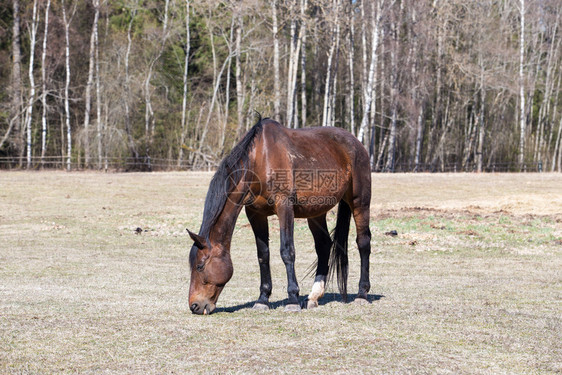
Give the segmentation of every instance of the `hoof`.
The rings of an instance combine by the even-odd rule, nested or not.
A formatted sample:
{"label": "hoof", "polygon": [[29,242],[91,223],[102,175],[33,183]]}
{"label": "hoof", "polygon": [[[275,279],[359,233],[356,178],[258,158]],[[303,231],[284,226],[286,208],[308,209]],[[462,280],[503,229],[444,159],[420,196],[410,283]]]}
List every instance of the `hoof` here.
{"label": "hoof", "polygon": [[252,309],[258,311],[265,311],[269,310],[269,306],[265,304],[259,303],[255,303]]}
{"label": "hoof", "polygon": [[301,309],[300,305],[296,304],[288,304],[290,305],[286,305],[284,311],[287,312],[300,312],[301,310]]}
{"label": "hoof", "polygon": [[362,306],[365,305],[369,305],[370,303],[367,299],[363,298],[357,298],[354,300],[354,304]]}
{"label": "hoof", "polygon": [[319,306],[318,301],[310,300],[308,300],[307,303],[306,308],[309,309],[313,309],[318,307]]}

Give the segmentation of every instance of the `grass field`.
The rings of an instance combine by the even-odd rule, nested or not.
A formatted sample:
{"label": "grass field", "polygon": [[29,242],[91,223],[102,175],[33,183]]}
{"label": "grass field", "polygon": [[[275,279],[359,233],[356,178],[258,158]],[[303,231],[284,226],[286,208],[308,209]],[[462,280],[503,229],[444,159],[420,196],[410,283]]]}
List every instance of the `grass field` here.
{"label": "grass field", "polygon": [[[244,213],[239,217],[232,246],[234,276],[219,298],[218,313],[205,317],[190,314],[187,301],[189,277],[188,254],[191,244],[185,229],[199,230],[204,199],[211,173],[108,174],[48,172],[0,172],[0,373],[15,374],[76,373],[108,373],[154,374],[171,373],[234,374],[257,373],[287,374],[348,373],[494,373],[562,373],[562,174],[439,174],[373,175],[371,282],[371,305],[342,304],[333,285],[318,309],[285,314],[286,276],[278,251],[278,222],[271,218],[273,290],[273,311],[259,312],[249,309],[258,295],[259,273],[252,233]],[[314,280],[303,275],[315,258],[311,236],[304,220],[296,221],[297,274],[304,299]],[[355,292],[359,274],[359,257],[352,237],[350,253],[350,291]],[[399,233],[395,238],[384,234],[393,229]]]}

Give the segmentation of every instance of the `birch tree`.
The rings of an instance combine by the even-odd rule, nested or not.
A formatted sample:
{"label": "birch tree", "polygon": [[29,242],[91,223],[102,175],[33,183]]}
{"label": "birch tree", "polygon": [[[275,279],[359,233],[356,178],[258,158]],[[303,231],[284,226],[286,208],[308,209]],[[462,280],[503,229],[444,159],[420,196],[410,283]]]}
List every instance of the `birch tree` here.
{"label": "birch tree", "polygon": [[524,67],[525,57],[525,0],[520,0],[519,8],[520,14],[520,28],[519,39],[520,43],[519,50],[519,101],[520,101],[519,106],[519,125],[520,131],[519,150],[519,154],[518,158],[520,169],[524,169],[525,155],[526,121],[525,92]]}
{"label": "birch tree", "polygon": [[243,70],[241,57],[242,53],[241,47],[242,39],[243,22],[240,9],[236,9],[237,15],[235,46],[235,74],[237,102],[237,126],[236,133],[238,140],[243,135],[244,119],[243,113],[244,109],[245,93],[244,86],[242,82],[242,70]]}
{"label": "birch tree", "polygon": [[88,78],[85,93],[85,100],[84,123],[83,125],[84,129],[84,142],[85,162],[85,166],[89,168],[90,162],[90,133],[89,129],[91,106],[91,93],[94,80],[95,50],[95,45],[99,16],[99,0],[92,0],[93,5],[95,10],[90,39],[89,60]]}
{"label": "birch tree", "polygon": [[274,118],[279,120],[281,105],[280,73],[279,51],[278,18],[277,10],[278,6],[278,0],[271,0],[272,18],[272,23],[273,45],[273,54],[274,96]]}
{"label": "birch tree", "polygon": [[9,126],[5,136],[0,144],[0,148],[6,139],[8,139],[10,132],[13,128],[15,126],[17,130],[16,139],[16,147],[18,147],[20,151],[20,161],[21,159],[21,152],[23,152],[23,144],[22,139],[23,135],[23,131],[20,118],[21,114],[23,101],[22,96],[21,60],[20,22],[20,4],[19,0],[13,0],[13,15],[12,38],[12,92],[11,115],[10,126]]}
{"label": "birch tree", "polygon": [[41,94],[42,111],[41,120],[42,127],[41,128],[41,165],[44,166],[45,158],[46,154],[47,126],[47,86],[46,63],[47,45],[49,25],[49,15],[51,3],[51,0],[47,0],[47,3],[45,7],[44,26],[44,32],[42,45],[41,66],[42,89]]}
{"label": "birch tree", "polygon": [[188,71],[191,40],[190,33],[190,0],[186,0],[185,3],[185,56],[184,60],[183,81],[182,109],[181,120],[181,137],[179,151],[178,163],[178,167],[180,166],[183,159],[183,153],[186,134],[187,122],[187,105],[188,83]]}
{"label": "birch tree", "polygon": [[394,172],[395,167],[396,145],[397,140],[398,104],[398,84],[399,79],[398,62],[400,58],[399,53],[400,50],[398,33],[402,15],[404,2],[400,2],[400,9],[396,10],[398,14],[391,24],[390,30],[392,37],[392,44],[390,53],[391,57],[391,67],[390,80],[391,92],[390,96],[391,102],[391,120],[389,138],[389,145],[388,149],[387,162],[385,167],[385,171],[390,172]]}
{"label": "birch tree", "polygon": [[27,164],[27,168],[30,169],[32,165],[32,122],[33,108],[35,100],[35,90],[34,67],[35,48],[38,25],[39,24],[37,0],[34,0],[33,5],[33,11],[30,36],[30,52],[28,73],[30,85],[30,89],[27,108],[26,121],[26,134]]}
{"label": "birch tree", "polygon": [[355,23],[354,0],[349,0],[349,9],[348,13],[349,21],[348,58],[349,79],[348,80],[348,96],[349,124],[350,130],[352,134],[356,135],[355,122],[355,112],[354,99],[355,95],[354,90],[354,82],[355,78],[354,69],[354,58],[355,46],[354,48]]}
{"label": "birch tree", "polygon": [[378,56],[377,51],[379,42],[380,30],[380,25],[382,17],[382,8],[384,5],[385,0],[376,0],[376,8],[374,5],[372,12],[372,25],[371,54],[368,72],[366,75],[366,83],[363,89],[363,110],[361,123],[358,135],[359,140],[366,145],[368,141],[365,138],[371,112],[375,113],[375,103],[373,99],[374,95],[374,88],[376,84],[376,69]]}
{"label": "birch tree", "polygon": [[[69,172],[71,169],[72,145],[72,134],[70,120],[70,111],[69,100],[70,102],[69,93],[71,68],[70,65],[70,47],[69,32],[72,16],[71,14],[70,19],[67,15],[66,4],[66,0],[62,0],[62,7],[64,27],[65,43],[65,77],[64,100],[64,120],[65,122],[67,139],[66,140],[67,144],[66,167]],[[75,5],[72,14],[76,9]]]}
{"label": "birch tree", "polygon": [[290,30],[288,66],[287,85],[287,99],[286,126],[290,128],[294,128],[298,127],[297,95],[297,75],[300,61],[299,56],[301,52],[304,35],[306,31],[305,20],[305,13],[307,5],[307,0],[300,0],[300,16],[297,18],[297,0],[291,0],[289,8],[290,20]]}
{"label": "birch tree", "polygon": [[[95,83],[96,93],[96,133],[98,161],[98,170],[102,169],[103,148],[102,146],[104,142],[103,137],[103,129],[101,109],[101,86],[100,70],[99,47],[99,29],[97,24],[99,19],[100,5],[100,0],[94,0],[95,14],[94,22],[96,25],[93,30],[94,38]],[[105,155],[105,171],[108,167],[107,162],[107,155]]]}
{"label": "birch tree", "polygon": [[336,56],[339,43],[340,33],[340,17],[339,19],[341,4],[341,0],[333,0],[332,7],[334,14],[334,19],[331,26],[331,41],[328,56],[324,89],[324,96],[322,118],[322,126],[329,126],[333,125],[333,114],[334,110],[333,105],[333,99],[335,95],[335,86],[336,69],[333,67],[337,67],[335,55]]}
{"label": "birch tree", "polygon": [[301,127],[306,127],[307,123],[307,58],[306,54],[307,36],[307,25],[308,21],[304,17],[304,9],[306,8],[307,2],[306,0],[303,0],[301,4],[303,4],[301,13],[303,16],[302,24],[301,28],[302,32],[301,41],[302,39],[301,50],[302,50],[300,62],[301,72]]}
{"label": "birch tree", "polygon": [[127,45],[124,64],[125,76],[125,94],[123,98],[123,102],[125,110],[125,129],[127,136],[129,151],[132,154],[134,167],[139,161],[139,155],[132,132],[132,126],[130,102],[132,96],[130,66],[130,58],[132,45],[133,41],[132,32],[133,25],[137,11],[137,4],[135,3],[130,11],[130,17],[127,29]]}

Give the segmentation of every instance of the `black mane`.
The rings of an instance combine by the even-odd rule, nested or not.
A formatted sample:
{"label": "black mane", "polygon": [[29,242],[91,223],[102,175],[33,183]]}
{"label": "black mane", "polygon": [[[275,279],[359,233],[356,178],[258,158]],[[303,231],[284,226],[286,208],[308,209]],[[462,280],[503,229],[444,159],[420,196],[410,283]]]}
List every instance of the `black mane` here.
{"label": "black mane", "polygon": [[211,181],[206,197],[204,206],[203,219],[199,234],[201,236],[208,240],[211,227],[215,224],[226,203],[228,193],[239,183],[250,166],[249,159],[249,154],[253,147],[254,140],[261,132],[264,119],[260,117],[257,123],[248,131],[242,139],[221,162]]}

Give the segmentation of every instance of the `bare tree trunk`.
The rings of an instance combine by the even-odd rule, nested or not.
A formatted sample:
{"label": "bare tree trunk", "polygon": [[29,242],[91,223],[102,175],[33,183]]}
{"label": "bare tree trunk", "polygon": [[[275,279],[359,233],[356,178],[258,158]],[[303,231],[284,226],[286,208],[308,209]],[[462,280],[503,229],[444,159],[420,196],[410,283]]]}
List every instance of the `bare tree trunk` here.
{"label": "bare tree trunk", "polygon": [[422,103],[419,107],[419,111],[418,115],[416,131],[416,144],[415,149],[414,168],[414,172],[419,172],[420,170],[421,157],[423,141],[424,133],[424,106]]}
{"label": "bare tree trunk", "polygon": [[274,117],[276,120],[280,120],[280,112],[281,102],[280,83],[279,46],[278,23],[277,11],[278,1],[276,0],[271,1],[272,13],[272,30],[273,36],[274,58],[273,64],[274,74]]}
{"label": "bare tree trunk", "polygon": [[479,120],[475,118],[475,106],[473,105],[466,121],[467,125],[465,126],[466,130],[464,139],[465,143],[463,158],[462,168],[464,171],[468,171],[470,162],[471,161],[473,144],[476,136],[475,132],[476,124]]}
{"label": "bare tree trunk", "polygon": [[30,42],[29,76],[30,85],[30,89],[27,109],[27,113],[25,119],[26,127],[27,169],[32,168],[32,123],[33,107],[35,99],[35,90],[34,67],[35,48],[38,25],[39,22],[37,8],[37,0],[34,0],[33,5],[33,11],[31,27]]}
{"label": "bare tree trunk", "polygon": [[307,113],[307,94],[306,81],[307,77],[306,72],[307,61],[306,56],[307,25],[307,21],[305,19],[305,11],[307,0],[303,0],[301,4],[302,25],[301,28],[302,32],[301,57],[300,61],[301,69],[301,127],[306,127]]}
{"label": "bare tree trunk", "polygon": [[367,80],[368,75],[367,66],[367,47],[366,26],[368,23],[367,17],[365,11],[365,4],[366,0],[360,0],[361,2],[360,8],[361,18],[361,42],[362,72],[361,79],[363,91],[366,90],[366,86],[368,79]]}
{"label": "bare tree trunk", "polygon": [[349,16],[350,20],[349,33],[349,47],[348,54],[349,76],[348,95],[349,117],[349,124],[350,130],[353,135],[356,135],[355,123],[354,98],[355,95],[354,90],[354,82],[355,78],[354,73],[354,29],[355,27],[354,0],[350,0],[350,5]]}
{"label": "bare tree trunk", "polygon": [[398,19],[392,22],[391,27],[392,36],[391,57],[391,75],[390,73],[391,85],[392,115],[387,162],[385,169],[388,172],[395,172],[396,154],[397,133],[398,99],[398,92],[399,76],[398,65],[400,48],[399,43],[399,28],[402,23],[402,16],[404,3],[401,2],[399,11]]}
{"label": "bare tree trunk", "polygon": [[[301,53],[303,40],[306,29],[305,10],[307,6],[307,0],[300,0],[300,22],[297,22],[297,18],[295,8],[296,0],[292,0],[295,2],[291,2],[289,13],[291,18],[290,35],[290,45],[288,74],[287,85],[287,117],[286,126],[294,128],[298,127],[297,92],[297,77],[299,62],[299,54]],[[302,68],[302,59],[301,61],[301,70]]]}
{"label": "bare tree trunk", "polygon": [[[429,132],[426,159],[427,163],[432,164],[431,166],[433,169],[433,160],[436,160],[435,133],[439,131],[440,126],[442,123],[442,84],[444,37],[447,22],[448,22],[446,14],[441,16],[439,10],[436,10],[437,17],[437,22],[443,22],[437,25],[437,57],[435,81],[435,97],[431,127]],[[434,8],[437,3],[437,0],[434,3]],[[438,17],[444,17],[441,19]]]}
{"label": "bare tree trunk", "polygon": [[[555,80],[552,76],[557,67],[558,57],[558,52],[559,48],[554,48],[560,46],[560,42],[556,43],[552,40],[548,54],[545,83],[544,93],[538,120],[539,122],[538,132],[535,145],[535,161],[545,163],[548,161],[546,156],[548,155],[547,144],[545,140],[546,136],[546,131],[545,126],[550,115],[550,108],[552,101],[552,93],[554,89]],[[556,35],[561,13],[558,13],[554,28],[552,35]],[[544,156],[546,160],[542,160]]]}
{"label": "bare tree trunk", "polygon": [[[257,90],[256,83],[256,77],[257,71],[256,64],[252,64],[251,61],[248,61],[248,66],[250,66],[251,73],[250,84],[250,94],[248,102],[248,111],[246,117],[246,123],[245,130],[247,131],[251,125],[252,117],[250,113],[253,109]],[[250,60],[250,55],[248,55],[248,60]]]}
{"label": "bare tree trunk", "polygon": [[[375,66],[373,89],[375,89],[378,84],[379,90],[380,110],[379,121],[380,127],[378,156],[375,164],[372,165],[378,170],[382,170],[382,164],[378,165],[384,160],[384,151],[388,140],[389,132],[385,131],[386,110],[385,107],[386,102],[385,99],[388,95],[385,94],[385,84],[384,79],[377,80],[377,67]],[[369,151],[371,155],[371,163],[373,163],[374,158],[377,153],[375,145],[375,139],[376,137],[374,124],[376,120],[376,110],[373,108],[369,117],[369,121],[372,129],[371,134],[371,143],[369,146]],[[381,77],[387,76],[386,69],[385,57],[380,60],[380,67]],[[384,43],[380,43],[380,56],[386,56],[385,45]],[[378,38],[384,40],[384,28],[380,27],[380,32],[382,35]],[[373,103],[376,104],[376,99],[373,99]],[[366,87],[366,83],[364,83],[364,87]]]}
{"label": "bare tree trunk", "polygon": [[13,0],[13,16],[12,39],[12,97],[11,118],[12,116],[11,124],[5,136],[6,140],[9,136],[10,131],[14,126],[16,129],[16,137],[15,144],[20,155],[20,168],[22,164],[22,160],[21,160],[23,149],[23,132],[21,120],[22,108],[23,101],[22,96],[21,60],[20,20],[20,4],[19,0]]}
{"label": "bare tree trunk", "polygon": [[334,60],[333,72],[333,78],[332,83],[329,109],[328,120],[330,126],[335,126],[336,106],[338,74],[340,43],[341,27],[339,18],[341,10],[342,4],[341,0],[338,3],[338,13],[336,17],[337,21],[336,30],[336,44]]}
{"label": "bare tree trunk", "polygon": [[340,8],[340,0],[334,0],[333,7],[335,12],[335,19],[334,24],[332,27],[331,43],[328,55],[324,95],[324,100],[322,122],[322,126],[328,126],[332,125],[332,114],[333,110],[332,106],[333,86],[335,86],[333,82],[336,73],[333,67],[336,65],[335,61],[336,50],[339,42],[340,26],[339,18]]}
{"label": "bare tree trunk", "polygon": [[152,79],[153,69],[157,59],[154,59],[150,64],[150,65],[143,87],[145,103],[145,156],[147,159],[148,164],[148,168],[151,169],[150,156],[150,146],[152,143],[152,139],[153,135],[151,134],[152,124],[154,120],[154,112],[152,108],[152,104],[151,99],[152,95],[150,82]]}
{"label": "bare tree trunk", "polygon": [[16,123],[16,120],[19,119],[19,115],[21,115],[21,112],[16,119],[16,117],[12,117],[9,122],[7,131],[6,132],[3,137],[0,141],[0,148],[2,148],[2,147],[8,139],[12,130],[14,127]]}
{"label": "bare tree trunk", "polygon": [[[556,164],[558,164],[558,172],[562,172],[562,121],[562,117],[561,115],[558,130],[557,138],[555,142],[555,149],[553,155],[553,161],[551,170],[553,173],[556,169]],[[556,161],[556,156],[558,152],[558,158]]]}
{"label": "bare tree trunk", "polygon": [[66,72],[65,79],[64,102],[65,116],[65,120],[67,139],[67,156],[66,167],[69,172],[71,169],[72,143],[72,137],[70,122],[69,94],[70,78],[70,53],[69,51],[70,47],[69,36],[70,20],[68,20],[65,3],[65,0],[62,0],[62,6],[64,27],[65,39],[65,68]]}
{"label": "bare tree trunk", "polygon": [[186,0],[186,9],[185,26],[186,30],[185,49],[184,70],[183,75],[183,87],[182,106],[181,129],[181,138],[177,166],[180,167],[182,162],[183,156],[183,148],[185,140],[187,120],[186,119],[187,98],[188,88],[188,71],[190,48],[190,24],[189,26],[190,18],[190,0]]}
{"label": "bare tree trunk", "polygon": [[[555,103],[553,111],[552,118],[551,122],[552,122],[551,132],[549,138],[549,144],[551,144],[554,134],[556,126],[555,126],[558,104],[560,89],[561,85],[562,77],[558,77],[558,81],[556,90],[556,94],[554,102]],[[556,171],[557,161],[556,157],[560,146],[559,141],[560,143],[560,133],[562,130],[562,125],[559,125],[558,133],[554,141],[554,150],[551,157],[551,170],[552,172]],[[562,121],[562,115],[561,118]]]}
{"label": "bare tree trunk", "polygon": [[[416,124],[416,135],[414,149],[414,172],[419,172],[420,170],[421,155],[423,143],[424,120],[424,114],[425,100],[423,99],[418,91],[418,87],[416,84],[413,89],[412,97],[415,104],[418,108],[418,112]],[[418,57],[418,41],[415,37],[411,49],[411,54],[414,61],[412,65],[412,80],[421,79],[418,75],[418,63],[421,67],[422,73],[424,70],[424,65],[422,61],[418,62],[417,58],[423,59],[423,57]],[[416,24],[417,20],[417,14],[414,8],[412,12],[412,24]]]}
{"label": "bare tree trunk", "polygon": [[244,109],[245,92],[241,77],[242,73],[241,58],[241,44],[243,23],[242,22],[242,18],[240,14],[238,14],[238,20],[236,28],[235,55],[235,76],[236,82],[237,104],[237,122],[236,138],[240,139],[244,132],[244,117],[243,113]]}
{"label": "bare tree trunk", "polygon": [[[295,11],[295,6],[296,0],[289,0],[289,5],[288,16],[290,20],[289,54],[288,57],[287,82],[286,120],[284,125],[289,128],[293,128],[294,116],[293,110],[295,103],[295,96],[297,64],[299,53],[297,46],[297,23]],[[295,74],[292,74],[294,70]]]}
{"label": "bare tree trunk", "polygon": [[159,50],[156,56],[152,60],[149,65],[149,69],[144,84],[145,106],[145,125],[146,147],[146,154],[148,165],[148,170],[152,169],[150,158],[150,148],[153,142],[155,129],[155,123],[154,112],[152,106],[152,95],[151,82],[154,71],[154,67],[162,55],[168,35],[168,26],[169,0],[165,0],[165,4],[164,17],[162,29],[162,37]]}
{"label": "bare tree trunk", "polygon": [[84,138],[85,160],[85,166],[87,169],[90,165],[90,137],[89,130],[91,106],[91,90],[93,85],[94,75],[95,44],[95,36],[97,32],[99,13],[99,0],[92,0],[95,12],[90,39],[89,61],[88,78],[85,90],[85,100],[84,125]]}
{"label": "bare tree trunk", "polygon": [[228,46],[229,58],[228,58],[226,78],[226,85],[224,89],[225,95],[224,119],[220,136],[220,141],[219,146],[221,151],[224,149],[229,113],[230,95],[231,75],[232,57],[234,53],[232,50],[232,46],[234,37],[235,14],[233,12],[230,30],[230,37],[226,42]]}
{"label": "bare tree trunk", "polygon": [[131,91],[130,82],[130,73],[129,66],[132,43],[132,28],[136,13],[137,9],[135,7],[131,12],[131,19],[130,19],[127,31],[127,37],[128,41],[127,46],[124,65],[125,65],[125,90],[126,94],[124,98],[125,114],[125,127],[127,135],[129,150],[134,160],[133,161],[134,166],[136,167],[139,157],[132,134],[131,123],[131,111],[129,101],[132,95]]}
{"label": "bare tree trunk", "polygon": [[376,12],[373,6],[372,27],[371,58],[368,72],[367,81],[364,86],[363,95],[363,110],[362,119],[358,135],[358,139],[365,145],[367,141],[364,137],[368,129],[369,119],[371,112],[376,112],[374,107],[375,103],[373,99],[374,95],[373,93],[376,82],[375,75],[378,56],[377,51],[380,33],[380,23],[382,16],[382,12],[381,10],[385,0],[378,0],[376,6]]}
{"label": "bare tree trunk", "polygon": [[[95,54],[94,58],[95,62],[95,76],[96,98],[96,120],[97,142],[98,164],[98,169],[102,170],[102,158],[105,158],[105,169],[107,172],[107,152],[103,152],[102,146],[104,143],[104,124],[102,123],[101,104],[101,97],[100,80],[101,82],[99,63],[99,29],[96,24],[94,31],[94,50]],[[99,12],[100,2],[99,0],[95,0],[94,4],[96,13],[95,20],[97,24],[99,18]]]}
{"label": "bare tree trunk", "polygon": [[45,11],[45,17],[44,32],[41,63],[42,87],[41,97],[42,107],[42,119],[41,142],[41,165],[44,166],[46,151],[47,123],[47,107],[46,96],[47,94],[46,69],[45,65],[47,48],[48,31],[49,21],[49,13],[51,2],[51,0],[47,0]]}
{"label": "bare tree trunk", "polygon": [[296,0],[290,0],[289,5],[290,31],[289,53],[288,60],[287,85],[286,120],[286,126],[290,128],[294,128],[294,115],[296,91],[296,84],[298,60],[301,40],[300,36],[297,36],[297,23],[295,11],[295,6]]}
{"label": "bare tree trunk", "polygon": [[485,132],[485,96],[486,96],[484,84],[484,74],[482,66],[481,79],[481,84],[480,93],[481,95],[480,112],[478,124],[478,143],[476,152],[476,156],[477,172],[482,173],[483,169],[483,148]]}
{"label": "bare tree trunk", "polygon": [[525,102],[524,62],[525,36],[525,0],[520,0],[520,45],[519,58],[520,58],[519,71],[520,104],[520,114],[519,118],[520,126],[520,130],[519,153],[518,158],[520,169],[521,171],[524,167],[525,140],[526,138],[526,125]]}

